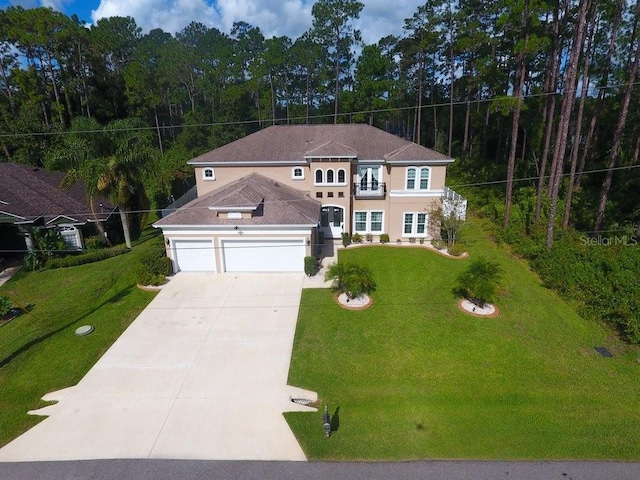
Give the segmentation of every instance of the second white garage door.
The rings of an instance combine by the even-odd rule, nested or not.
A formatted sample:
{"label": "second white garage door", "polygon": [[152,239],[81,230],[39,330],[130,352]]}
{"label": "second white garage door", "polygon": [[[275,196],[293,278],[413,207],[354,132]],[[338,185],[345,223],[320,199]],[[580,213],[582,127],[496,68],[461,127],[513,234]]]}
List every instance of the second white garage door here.
{"label": "second white garage door", "polygon": [[303,239],[289,240],[221,240],[224,263],[224,270],[228,272],[304,272],[304,258],[306,250]]}

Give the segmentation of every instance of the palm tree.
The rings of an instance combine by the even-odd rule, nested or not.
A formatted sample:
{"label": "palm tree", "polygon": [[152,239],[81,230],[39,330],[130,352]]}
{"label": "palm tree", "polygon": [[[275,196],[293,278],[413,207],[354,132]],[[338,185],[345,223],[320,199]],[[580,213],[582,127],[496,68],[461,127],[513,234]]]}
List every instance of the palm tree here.
{"label": "palm tree", "polygon": [[468,268],[459,275],[457,280],[457,284],[454,289],[454,293],[465,297],[482,309],[486,303],[495,301],[496,296],[501,279],[501,269],[500,264],[481,258],[471,263]]}
{"label": "palm tree", "polygon": [[146,172],[146,167],[152,157],[152,139],[149,133],[137,119],[126,119],[110,122],[105,129],[106,136],[109,140],[108,145],[102,160],[102,168],[97,183],[98,191],[107,196],[113,204],[117,206],[120,214],[126,246],[132,249],[128,212],[128,208],[133,199],[146,197],[143,186],[143,178]]}
{"label": "palm tree", "polygon": [[325,281],[333,281],[332,288],[337,292],[346,294],[351,300],[361,295],[371,293],[375,291],[376,285],[373,279],[372,273],[365,267],[349,263],[334,263],[330,265],[325,273]]}

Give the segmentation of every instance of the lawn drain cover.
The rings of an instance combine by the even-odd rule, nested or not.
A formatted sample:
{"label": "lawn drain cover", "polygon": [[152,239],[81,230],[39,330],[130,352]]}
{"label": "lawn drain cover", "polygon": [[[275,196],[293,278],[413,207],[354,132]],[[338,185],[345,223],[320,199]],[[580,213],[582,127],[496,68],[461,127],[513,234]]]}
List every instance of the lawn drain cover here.
{"label": "lawn drain cover", "polygon": [[93,332],[94,330],[94,326],[89,325],[85,325],[80,327],[75,330],[75,335],[80,336],[84,336],[89,334]]}
{"label": "lawn drain cover", "polygon": [[596,346],[595,349],[601,356],[609,358],[614,356],[613,355],[606,347],[602,346]]}

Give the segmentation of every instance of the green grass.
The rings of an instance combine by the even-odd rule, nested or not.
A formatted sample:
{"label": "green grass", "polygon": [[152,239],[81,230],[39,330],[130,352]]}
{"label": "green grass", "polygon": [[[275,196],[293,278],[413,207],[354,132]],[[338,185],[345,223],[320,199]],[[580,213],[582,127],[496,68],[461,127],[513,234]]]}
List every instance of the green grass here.
{"label": "green grass", "polygon": [[[467,227],[471,259],[482,255],[502,264],[504,281],[498,304],[501,314],[495,318],[476,318],[458,311],[452,289],[456,277],[471,261],[448,259],[426,249],[381,246],[340,250],[339,259],[370,267],[378,284],[373,306],[363,311],[348,311],[336,305],[329,290],[304,290],[288,383],[315,391],[333,414],[338,408],[339,426],[330,439],[323,437],[321,413],[290,413],[285,415],[309,459],[363,460],[440,458],[509,459],[640,459],[640,394],[638,349],[620,342],[609,329],[579,317],[571,306],[543,287],[527,266],[490,242],[477,225]],[[615,355],[613,359],[600,357],[592,347],[605,344]]]}
{"label": "green grass", "polygon": [[[40,398],[46,393],[75,385],[152,299],[155,294],[139,290],[136,286],[134,269],[141,252],[162,240],[157,234],[151,234],[137,243],[129,253],[99,262],[75,267],[28,273],[20,271],[8,282],[0,288],[0,295],[7,295],[15,306],[34,305],[31,311],[0,327],[0,403],[2,410],[0,417],[0,447],[45,418],[27,415],[27,411],[46,405]],[[85,337],[74,336],[75,329],[86,324],[95,325],[95,332]]]}

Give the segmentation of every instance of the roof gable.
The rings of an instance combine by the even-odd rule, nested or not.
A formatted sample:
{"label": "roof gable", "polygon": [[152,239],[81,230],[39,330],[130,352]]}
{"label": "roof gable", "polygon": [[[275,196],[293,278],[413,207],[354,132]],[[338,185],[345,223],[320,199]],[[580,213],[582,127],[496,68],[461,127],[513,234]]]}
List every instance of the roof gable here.
{"label": "roof gable", "polygon": [[[206,194],[190,202],[154,224],[159,227],[172,226],[199,226],[276,225],[306,226],[318,224],[320,212],[320,203],[312,199],[303,192],[256,173],[252,173],[227,185]],[[247,210],[256,210],[260,206],[260,214],[249,218],[230,218],[218,215],[216,211]]]}

